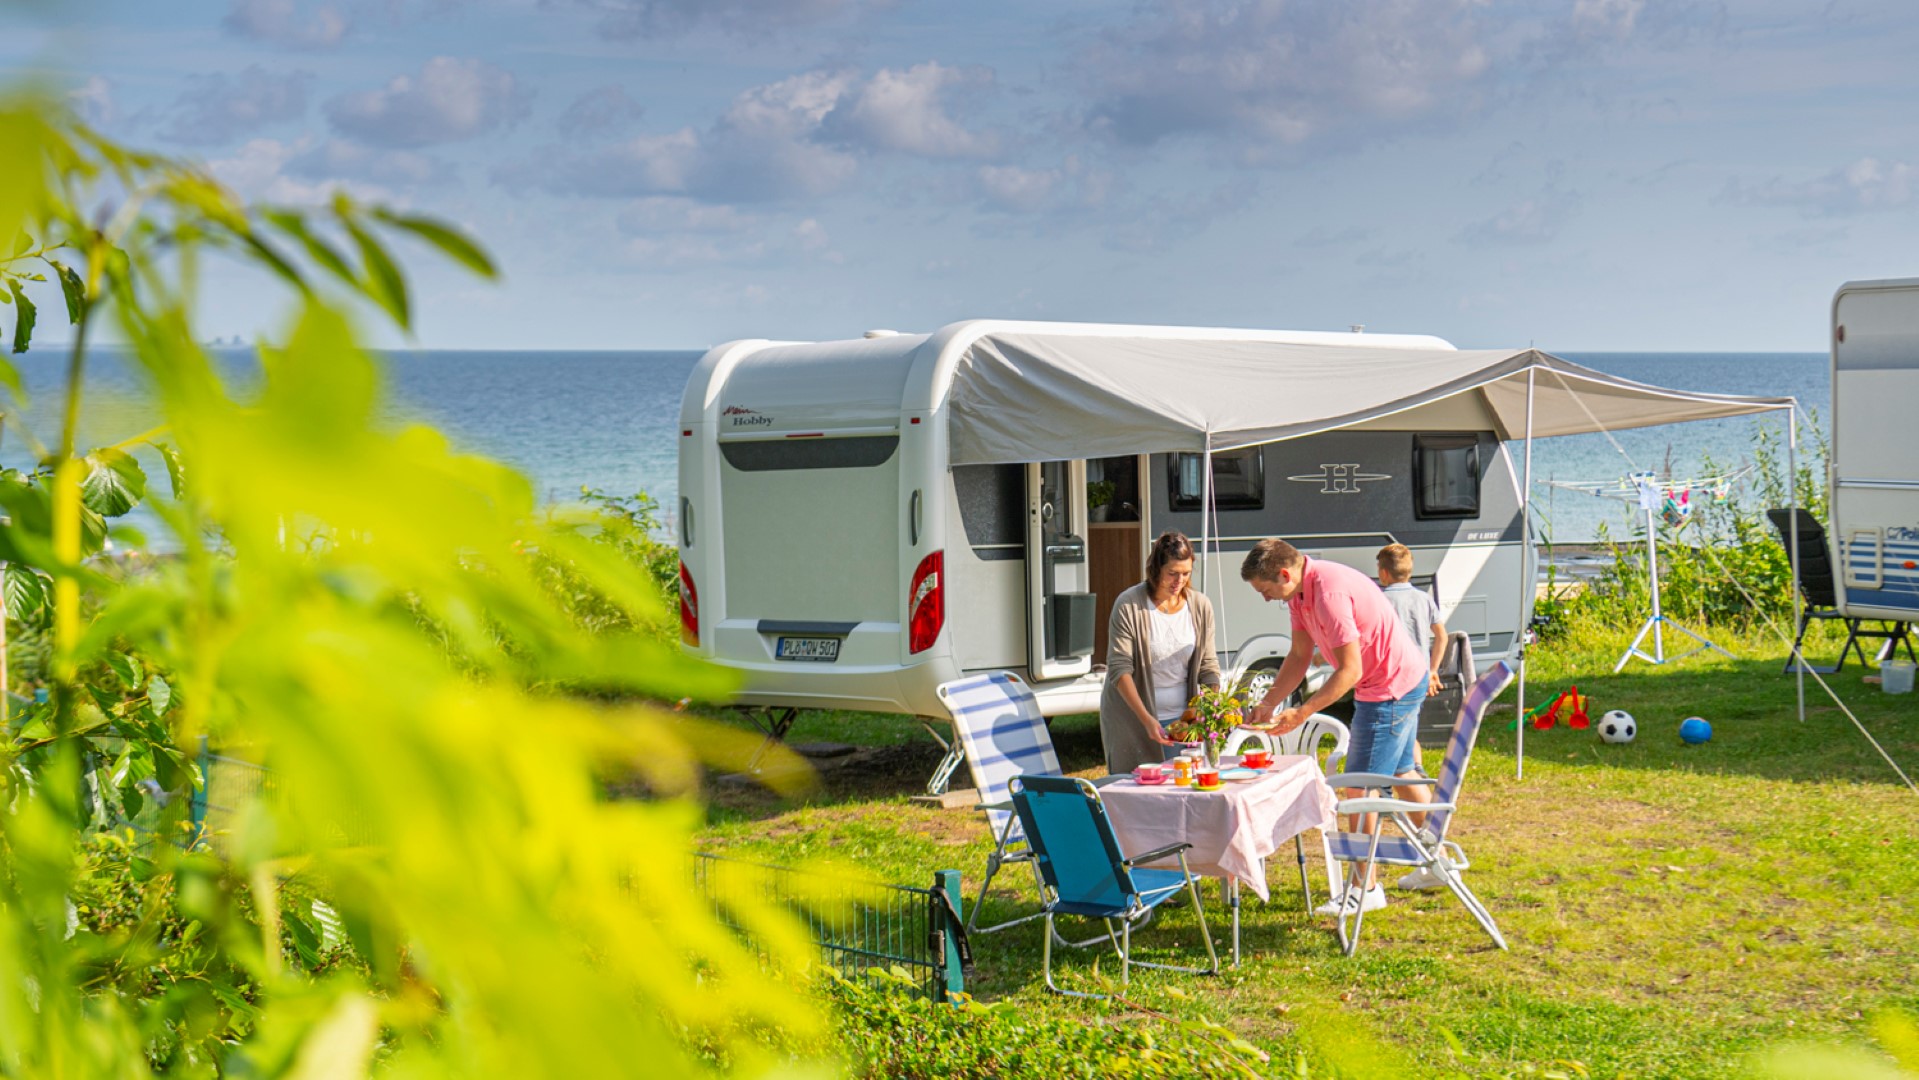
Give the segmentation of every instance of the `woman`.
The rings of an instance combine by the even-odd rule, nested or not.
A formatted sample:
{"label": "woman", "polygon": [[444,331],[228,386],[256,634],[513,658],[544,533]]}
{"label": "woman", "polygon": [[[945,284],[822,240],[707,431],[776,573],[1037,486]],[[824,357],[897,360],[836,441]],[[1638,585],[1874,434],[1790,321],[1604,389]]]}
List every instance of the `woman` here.
{"label": "woman", "polygon": [[1109,623],[1106,679],[1101,701],[1100,722],[1107,769],[1114,774],[1129,772],[1140,764],[1165,761],[1171,740],[1164,729],[1181,715],[1200,685],[1221,686],[1221,673],[1215,652],[1213,608],[1206,597],[1189,586],[1195,552],[1185,535],[1169,530],[1155,540],[1145,567],[1145,580],[1121,593],[1114,602]]}

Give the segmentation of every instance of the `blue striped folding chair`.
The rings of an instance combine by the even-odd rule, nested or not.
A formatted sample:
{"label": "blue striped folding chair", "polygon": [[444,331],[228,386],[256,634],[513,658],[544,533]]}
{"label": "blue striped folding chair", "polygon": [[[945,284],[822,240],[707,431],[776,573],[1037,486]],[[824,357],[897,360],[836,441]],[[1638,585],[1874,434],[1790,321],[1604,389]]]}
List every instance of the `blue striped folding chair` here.
{"label": "blue striped folding chair", "polygon": [[[1336,788],[1367,789],[1385,794],[1340,800],[1336,809],[1340,815],[1378,814],[1378,827],[1370,832],[1340,832],[1331,839],[1332,856],[1349,864],[1347,891],[1356,896],[1379,864],[1423,868],[1443,881],[1502,951],[1508,947],[1490,913],[1457,873],[1467,864],[1457,844],[1446,839],[1447,829],[1457,810],[1459,793],[1486,709],[1514,678],[1513,669],[1503,660],[1478,679],[1465,695],[1454,722],[1439,780],[1405,779],[1371,773],[1346,773],[1327,777],[1327,783]],[[1349,956],[1355,952],[1363,919],[1362,904],[1350,903],[1339,907],[1338,934],[1343,951]],[[1393,786],[1436,785],[1433,803],[1425,804],[1390,797]],[[1424,812],[1427,816],[1423,828],[1414,826],[1409,815]],[[1384,835],[1389,822],[1400,835]]]}
{"label": "blue striped folding chair", "polygon": [[[936,692],[952,716],[954,728],[980,800],[980,805],[995,838],[995,846],[966,926],[967,933],[990,933],[1042,917],[1042,911],[980,929],[977,924],[987,891],[995,875],[1008,864],[1032,862],[1033,856],[1010,800],[1009,781],[1021,774],[1060,776],[1061,769],[1043,716],[1028,685],[1015,674],[1001,671],[966,677],[940,685]],[[1035,884],[1041,880],[1035,867]]]}
{"label": "blue striped folding chair", "polygon": [[[1071,996],[1102,998],[1109,995],[1063,990],[1056,985],[1051,974],[1052,945],[1059,935],[1054,921],[1060,914],[1100,919],[1121,960],[1121,985],[1129,984],[1131,966],[1217,976],[1220,968],[1217,952],[1207,928],[1198,887],[1199,876],[1189,871],[1184,852],[1192,844],[1183,842],[1128,858],[1121,849],[1094,783],[1073,777],[1021,775],[1009,782],[1010,797],[1042,880],[1042,901],[1047,930],[1043,937],[1043,967],[1046,986],[1050,991]],[[1157,906],[1184,891],[1189,895],[1210,963],[1204,968],[1140,961],[1132,957],[1131,936],[1134,925],[1145,923]],[[1179,870],[1142,868],[1142,864],[1178,857]]]}

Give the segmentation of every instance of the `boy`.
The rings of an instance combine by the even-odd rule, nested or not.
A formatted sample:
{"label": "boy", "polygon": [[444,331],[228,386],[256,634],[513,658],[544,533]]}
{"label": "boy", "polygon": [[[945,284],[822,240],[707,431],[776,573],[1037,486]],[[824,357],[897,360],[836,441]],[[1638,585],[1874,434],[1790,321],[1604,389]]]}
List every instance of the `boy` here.
{"label": "boy", "polygon": [[[1413,569],[1413,555],[1406,546],[1394,542],[1377,551],[1378,580],[1389,603],[1428,659],[1428,694],[1436,694],[1440,691],[1439,671],[1447,646],[1447,634],[1436,603],[1428,593],[1409,584]],[[1401,877],[1396,885],[1404,889],[1434,889],[1443,887],[1445,883],[1421,868]],[[1415,741],[1413,754],[1416,763],[1419,759],[1420,750]],[[1415,824],[1423,824],[1423,815],[1415,815]],[[1423,769],[1416,764],[1415,770],[1423,775]]]}

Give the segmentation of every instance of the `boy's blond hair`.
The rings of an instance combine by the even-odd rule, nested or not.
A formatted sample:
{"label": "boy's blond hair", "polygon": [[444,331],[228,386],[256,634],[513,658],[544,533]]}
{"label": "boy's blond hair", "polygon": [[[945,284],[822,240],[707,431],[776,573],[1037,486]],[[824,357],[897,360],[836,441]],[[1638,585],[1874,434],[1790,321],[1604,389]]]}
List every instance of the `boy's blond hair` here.
{"label": "boy's blond hair", "polygon": [[1381,548],[1376,555],[1379,570],[1389,576],[1395,583],[1409,581],[1414,568],[1413,555],[1405,545],[1394,543]]}

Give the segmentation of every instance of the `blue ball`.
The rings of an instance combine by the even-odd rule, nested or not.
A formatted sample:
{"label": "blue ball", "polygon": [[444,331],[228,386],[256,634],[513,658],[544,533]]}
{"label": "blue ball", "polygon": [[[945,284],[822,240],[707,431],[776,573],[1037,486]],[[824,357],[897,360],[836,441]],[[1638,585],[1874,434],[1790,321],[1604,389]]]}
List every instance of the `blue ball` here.
{"label": "blue ball", "polygon": [[1710,724],[1702,718],[1696,717],[1689,717],[1682,722],[1679,728],[1679,734],[1682,741],[1688,744],[1699,744],[1709,741],[1712,736],[1712,729]]}

